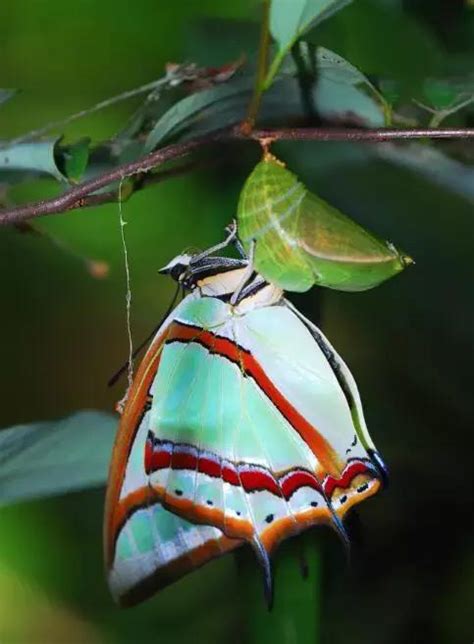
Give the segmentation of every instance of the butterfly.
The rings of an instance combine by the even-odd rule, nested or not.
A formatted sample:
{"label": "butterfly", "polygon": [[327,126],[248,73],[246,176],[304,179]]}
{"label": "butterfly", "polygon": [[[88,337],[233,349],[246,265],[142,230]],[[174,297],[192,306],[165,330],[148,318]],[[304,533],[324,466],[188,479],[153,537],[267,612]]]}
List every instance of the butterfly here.
{"label": "butterfly", "polygon": [[263,569],[267,599],[271,596],[271,554],[282,540],[317,524],[331,525],[345,538],[343,519],[350,508],[379,491],[385,478],[385,467],[369,435],[357,387],[349,369],[321,331],[286,299],[282,290],[259,275],[245,256],[238,259],[213,255],[232,238],[243,253],[233,231],[227,241],[199,255],[179,255],[162,270],[189,291],[159,328],[137,371],[123,411],[111,461],[104,522],[105,561],[110,591],[121,606],[133,605],[210,560],[247,543],[252,546]]}

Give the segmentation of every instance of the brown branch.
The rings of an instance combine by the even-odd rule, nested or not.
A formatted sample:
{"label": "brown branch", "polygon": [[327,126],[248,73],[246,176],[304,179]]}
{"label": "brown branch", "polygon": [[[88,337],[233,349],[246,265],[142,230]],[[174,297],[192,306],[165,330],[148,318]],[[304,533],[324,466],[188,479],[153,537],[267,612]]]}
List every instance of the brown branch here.
{"label": "brown branch", "polygon": [[[168,179],[186,174],[195,169],[211,165],[209,161],[194,160],[183,164],[176,167],[148,174],[143,173],[142,177],[138,176],[136,183],[128,190],[122,190],[122,201],[125,202],[136,192],[155,184],[160,183]],[[114,190],[92,194],[82,199],[79,208],[91,207],[108,203],[118,203],[120,195],[118,188]],[[2,214],[0,210],[0,219]]]}
{"label": "brown branch", "polygon": [[[0,210],[0,225],[15,224],[35,217],[68,211],[103,202],[99,201],[100,195],[93,195],[97,191],[112,183],[147,172],[169,161],[179,159],[202,147],[218,142],[253,139],[258,141],[263,138],[268,141],[289,140],[385,142],[390,141],[426,138],[437,139],[451,139],[455,138],[470,139],[474,138],[474,128],[458,128],[392,129],[388,128],[376,129],[324,128],[286,128],[259,130],[253,130],[249,136],[241,132],[237,126],[214,132],[188,141],[172,144],[151,153],[131,163],[124,164],[99,176],[75,186],[60,196],[16,207]],[[112,191],[107,195],[111,199]]]}
{"label": "brown branch", "polygon": [[[256,139],[287,140],[340,141],[352,142],[356,141],[369,142],[383,142],[397,140],[420,139],[424,138],[437,139],[449,139],[460,138],[467,139],[474,138],[474,128],[423,128],[405,129],[391,128],[369,129],[343,128],[280,128],[276,129],[263,129],[255,130],[251,133],[251,137]],[[237,138],[245,138],[241,136]]]}

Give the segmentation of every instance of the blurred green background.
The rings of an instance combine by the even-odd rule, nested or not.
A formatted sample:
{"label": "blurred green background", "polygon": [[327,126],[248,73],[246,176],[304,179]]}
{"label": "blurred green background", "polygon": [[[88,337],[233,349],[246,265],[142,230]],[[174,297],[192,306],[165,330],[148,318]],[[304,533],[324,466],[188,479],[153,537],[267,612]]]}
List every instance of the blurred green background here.
{"label": "blurred green background", "polygon": [[[321,528],[311,535],[322,556],[321,641],[334,643],[467,642],[473,641],[474,551],[472,547],[473,291],[473,197],[375,156],[359,144],[281,144],[276,150],[310,187],[370,229],[396,243],[416,259],[416,265],[380,288],[359,295],[314,290],[292,299],[308,317],[318,316],[325,332],[348,362],[360,386],[370,431],[391,472],[391,487],[360,509],[350,525],[355,542],[349,565],[337,537]],[[86,407],[112,411],[124,383],[110,391],[105,383],[127,355],[124,272],[117,205],[106,206],[38,220],[38,224],[78,254],[109,263],[111,272],[104,280],[91,277],[80,260],[41,237],[0,229],[1,332],[0,353],[3,367],[0,427],[58,417]],[[124,0],[61,2],[57,0],[3,0],[0,6],[1,86],[22,88],[22,94],[1,108],[0,139],[12,137],[161,76],[165,62],[192,60],[202,64],[222,65],[257,46],[259,2],[141,0],[133,5]],[[207,565],[137,608],[122,612],[112,603],[102,574],[101,529],[104,490],[97,490],[0,509],[0,642],[123,642],[246,641],[246,600],[233,555]],[[234,213],[242,181],[257,159],[256,146],[248,144],[215,149],[218,163],[138,193],[123,206],[132,277],[132,325],[137,342],[149,332],[167,308],[174,286],[156,271],[182,249],[206,247],[216,242]],[[314,37],[372,74],[416,80],[422,75],[473,72],[474,10],[467,2],[448,0],[358,0],[321,28]],[[94,115],[67,128],[68,140],[87,135],[99,142],[121,128],[133,106],[133,101]],[[17,186],[12,195],[19,202],[55,193],[53,181]],[[472,154],[472,143],[449,149],[464,160]]]}

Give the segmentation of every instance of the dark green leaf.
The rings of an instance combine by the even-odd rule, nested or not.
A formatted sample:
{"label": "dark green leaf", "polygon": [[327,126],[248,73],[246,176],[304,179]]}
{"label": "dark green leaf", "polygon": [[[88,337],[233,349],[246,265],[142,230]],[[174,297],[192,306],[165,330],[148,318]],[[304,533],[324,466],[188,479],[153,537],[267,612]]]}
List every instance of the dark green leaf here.
{"label": "dark green leaf", "polygon": [[267,90],[273,81],[284,59],[298,39],[302,37],[306,32],[331,16],[350,3],[353,0],[272,0],[270,15],[270,31],[277,44],[277,51],[270,66],[264,85]]}
{"label": "dark green leaf", "polygon": [[117,426],[117,419],[110,414],[94,411],[82,411],[57,421],[48,421],[16,426],[0,431],[0,505],[25,500],[89,488],[104,484],[107,478],[108,467]]}
{"label": "dark green leaf", "polygon": [[270,16],[270,29],[273,37],[278,44],[279,51],[288,52],[296,41],[307,31],[335,13],[351,2],[353,0],[272,0]]}
{"label": "dark green leaf", "polygon": [[[66,178],[57,165],[56,156],[58,149],[59,138],[43,141],[37,141],[24,143],[20,143],[0,148],[0,173],[12,171],[24,171],[28,173],[32,172],[42,174],[46,174],[54,177],[59,181],[64,181]],[[8,181],[8,176],[4,175],[1,180]]]}
{"label": "dark green leaf", "polygon": [[62,148],[61,153],[64,163],[64,173],[71,182],[78,182],[81,178],[87,166],[89,159],[89,150],[90,138],[85,137],[73,144]]}
{"label": "dark green leaf", "polygon": [[469,98],[474,96],[474,84],[472,79],[464,79],[456,81],[439,79],[426,79],[423,85],[423,95],[428,101],[432,107],[438,110],[443,110],[452,108],[457,104],[461,104]]}
{"label": "dark green leaf", "polygon": [[427,76],[438,74],[446,59],[438,42],[428,28],[413,18],[407,11],[387,5],[383,6],[380,0],[357,0],[329,21],[319,25],[303,38],[309,42],[335,50],[368,76],[397,80],[400,94],[404,99],[410,99],[420,87]]}
{"label": "dark green leaf", "polygon": [[318,47],[316,54],[316,63],[319,76],[326,78],[333,81],[352,85],[365,84],[372,88],[373,87],[369,80],[363,73],[341,56],[330,50],[323,47]]}
{"label": "dark green leaf", "polygon": [[242,78],[235,81],[222,85],[216,85],[210,89],[201,91],[191,95],[183,99],[174,105],[159,119],[149,134],[145,144],[145,152],[149,152],[162,142],[171,136],[176,134],[179,130],[187,126],[190,120],[217,103],[234,98],[245,93],[250,96],[252,89],[252,80],[249,78]]}
{"label": "dark green leaf", "polygon": [[[184,98],[168,110],[159,120],[148,137],[146,147],[147,152],[171,137],[186,138],[208,132],[237,123],[245,117],[252,86],[252,78],[250,74],[225,84]],[[339,121],[348,120],[369,126],[377,127],[385,125],[383,111],[378,101],[369,96],[363,88],[368,87],[377,95],[376,91],[362,73],[336,54],[327,50],[323,50],[317,62],[321,69],[314,91],[315,108],[323,119]],[[298,81],[294,76],[295,70],[293,65],[288,65],[284,74],[279,77],[264,96],[258,119],[260,125],[279,125],[289,121],[304,118],[304,111],[301,103]]]}
{"label": "dark green leaf", "polygon": [[449,107],[455,102],[458,95],[458,91],[446,82],[433,79],[427,79],[424,84],[423,89],[423,93],[433,108],[442,109]]}
{"label": "dark green leaf", "polygon": [[331,81],[331,82],[367,88],[378,101],[384,103],[385,99],[365,75],[358,69],[345,59],[334,52],[323,47],[318,47],[316,54],[316,65],[319,79]]}
{"label": "dark green leaf", "polygon": [[372,127],[382,127],[385,121],[383,111],[378,102],[353,85],[339,83],[322,77],[318,82],[314,91],[315,97],[315,104],[319,114],[326,120],[335,121],[350,121]]}

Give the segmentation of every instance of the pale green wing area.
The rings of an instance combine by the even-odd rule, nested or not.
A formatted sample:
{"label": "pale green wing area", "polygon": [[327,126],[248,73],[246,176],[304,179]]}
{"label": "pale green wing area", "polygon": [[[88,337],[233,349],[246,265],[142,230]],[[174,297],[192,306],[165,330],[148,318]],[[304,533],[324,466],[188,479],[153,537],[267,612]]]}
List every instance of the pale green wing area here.
{"label": "pale green wing area", "polygon": [[[135,602],[127,598],[143,585],[147,588],[143,593],[143,598],[155,590],[165,586],[186,572],[193,569],[195,564],[189,554],[197,549],[206,550],[205,554],[201,555],[200,564],[221,554],[217,542],[224,536],[220,530],[211,526],[194,524],[170,512],[156,502],[151,505],[146,505],[133,509],[118,533],[113,564],[108,574],[109,585],[112,593],[117,602],[127,604]],[[127,498],[148,485],[148,476],[144,469],[145,445],[150,425],[151,414],[149,410],[144,416],[137,431],[126,467],[120,498],[122,502],[127,502]],[[176,561],[189,559],[186,565],[181,564],[176,570]],[[153,579],[153,586],[148,580]],[[240,544],[236,540],[235,547]]]}
{"label": "pale green wing area", "polygon": [[[337,453],[342,463],[346,464],[349,448],[351,457],[367,458],[366,447],[373,447],[364,422],[362,409],[356,385],[347,367],[332,347],[330,355],[325,347],[316,341],[315,337],[304,323],[301,315],[286,305],[257,309],[245,316],[240,333],[242,339],[266,372],[270,373],[276,387],[330,444]],[[355,418],[350,403],[336,371],[336,365],[343,365],[346,377],[344,385],[353,392],[353,399],[357,402]],[[363,440],[359,430],[360,425],[364,427],[369,440]],[[360,439],[353,445],[355,436],[360,434]]]}
{"label": "pale green wing area", "polygon": [[[299,467],[314,473],[318,466],[317,458],[303,439],[292,427],[254,378],[244,373],[241,361],[246,345],[239,346],[240,328],[245,329],[244,317],[233,316],[231,306],[213,298],[190,301],[186,310],[181,310],[177,322],[194,325],[205,320],[205,329],[210,329],[219,336],[214,345],[201,346],[199,330],[191,343],[173,342],[166,345],[162,354],[159,370],[152,389],[153,401],[149,427],[160,440],[189,447],[191,453],[203,458],[215,459],[221,469],[230,463],[239,468],[249,466],[261,467],[276,476]],[[302,488],[289,502],[267,491],[246,493],[242,485],[231,485],[218,475],[212,477],[199,472],[182,469],[166,468],[153,473],[150,480],[152,486],[164,488],[171,502],[179,490],[179,499],[184,502],[191,501],[195,506],[210,507],[223,513],[223,523],[219,524],[225,530],[225,522],[236,518],[252,523],[257,534],[261,534],[269,525],[269,520],[291,517],[315,503],[322,507],[327,507],[327,501],[320,493],[310,488]],[[219,342],[223,337],[235,354],[224,356]]]}
{"label": "pale green wing area", "polygon": [[[172,569],[175,562],[187,558],[192,551],[208,546],[208,556],[199,563],[224,553],[219,552],[218,541],[223,535],[219,529],[211,526],[194,524],[165,509],[156,502],[154,505],[142,508],[133,513],[120,532],[117,540],[114,564],[109,574],[109,584],[113,595],[119,603],[134,604],[126,598],[144,583],[153,578],[154,591],[174,581],[185,572],[192,570],[194,566],[191,557],[186,567],[181,564],[179,573]],[[151,586],[140,599],[152,593]],[[235,547],[241,544],[236,539]],[[209,545],[215,544],[214,549]]]}
{"label": "pale green wing area", "polygon": [[292,313],[297,317],[310,332],[324,356],[324,357],[337,379],[341,391],[344,395],[350,411],[355,432],[359,442],[363,449],[368,450],[376,450],[374,443],[369,433],[365,419],[360,394],[355,380],[348,366],[323,333],[315,324],[306,318],[296,309],[291,302],[285,299],[285,304]]}
{"label": "pale green wing area", "polygon": [[238,217],[239,234],[246,250],[250,250],[252,239],[256,242],[254,263],[257,270],[268,280],[289,291],[306,291],[314,284],[344,291],[359,291],[372,288],[399,272],[413,260],[400,252],[390,243],[379,239],[323,200],[306,189],[302,183],[274,157],[267,154],[249,176],[242,190],[238,207]]}
{"label": "pale green wing area", "polygon": [[[154,401],[150,427],[163,440],[184,443],[215,454],[221,458],[237,462],[248,462],[262,465],[276,471],[285,470],[298,465],[313,469],[315,465],[315,458],[302,439],[294,433],[286,420],[263,393],[253,379],[243,375],[239,365],[195,343],[187,344],[173,343],[164,348],[158,375],[153,386],[152,393]],[[165,487],[172,487],[170,479]]]}

